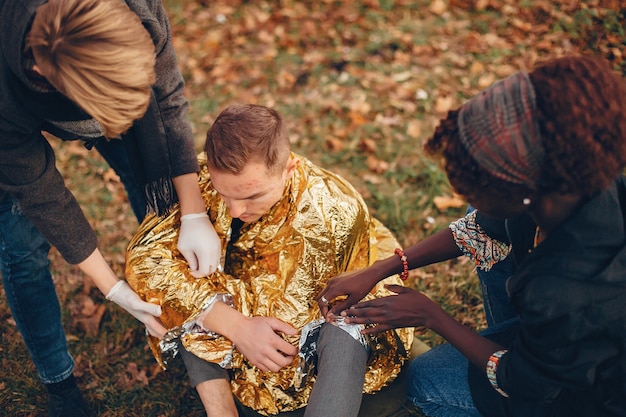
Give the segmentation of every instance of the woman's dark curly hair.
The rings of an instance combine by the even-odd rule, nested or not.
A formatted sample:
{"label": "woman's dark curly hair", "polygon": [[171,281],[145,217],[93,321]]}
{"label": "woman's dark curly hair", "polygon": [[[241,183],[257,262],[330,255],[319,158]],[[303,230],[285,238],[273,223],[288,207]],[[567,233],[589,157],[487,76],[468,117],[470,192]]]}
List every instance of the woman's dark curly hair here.
{"label": "woman's dark curly hair", "polygon": [[620,76],[613,72],[607,62],[600,58],[589,56],[570,56],[552,60],[534,70],[529,76],[535,89],[537,108],[536,116],[545,153],[541,177],[535,190],[496,178],[485,171],[471,158],[460,141],[457,122],[458,110],[450,111],[424,146],[429,155],[441,155],[448,178],[455,191],[469,199],[487,192],[500,198],[520,200],[534,192],[544,193],[549,192],[574,193],[590,195],[607,187],[622,171],[626,163],[626,85]]}

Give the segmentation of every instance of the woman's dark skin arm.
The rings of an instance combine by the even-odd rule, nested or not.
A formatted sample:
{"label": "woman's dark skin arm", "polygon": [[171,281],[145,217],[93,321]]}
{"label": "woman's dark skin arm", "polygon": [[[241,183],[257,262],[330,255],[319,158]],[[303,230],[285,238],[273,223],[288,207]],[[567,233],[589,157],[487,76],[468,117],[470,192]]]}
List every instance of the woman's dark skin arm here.
{"label": "woman's dark skin arm", "polygon": [[[394,255],[386,259],[377,261],[369,267],[359,270],[345,272],[331,279],[317,297],[318,304],[323,316],[327,317],[329,313],[335,315],[357,303],[380,281],[394,274],[400,273],[404,270],[400,256]],[[455,243],[450,229],[446,228],[406,249],[405,254],[408,260],[409,270],[458,257],[463,254]],[[328,303],[323,302],[322,298],[331,301],[342,296],[348,297],[337,302],[330,309]]]}
{"label": "woman's dark skin arm", "polygon": [[[368,325],[362,332],[367,334],[405,327],[426,327],[436,332],[459,350],[475,366],[484,369],[491,355],[503,347],[479,335],[471,329],[464,326],[449,315],[437,304],[421,293],[409,288],[398,285],[388,285],[387,289],[397,294],[358,303],[378,282],[386,277],[403,272],[403,266],[399,256],[395,255],[377,262],[369,267],[361,270],[346,272],[331,279],[324,290],[317,296],[318,304],[325,317],[338,314],[344,317],[347,323]],[[463,254],[455,243],[451,230],[446,228],[408,248],[405,250],[410,270],[457,257]],[[322,296],[331,301],[343,295],[348,297],[344,300],[336,302],[331,308],[321,300]]]}
{"label": "woman's dark skin arm", "polygon": [[485,367],[490,356],[493,352],[503,349],[503,347],[479,335],[472,330],[458,322],[444,311],[440,306],[423,294],[412,289],[397,285],[390,285],[386,288],[397,294],[356,304],[347,310],[342,312],[346,323],[376,325],[364,328],[363,333],[368,334],[375,333],[401,327],[419,327],[423,326],[433,330],[454,346],[476,366],[481,369]]}
{"label": "woman's dark skin arm", "polygon": [[[341,312],[347,323],[369,325],[362,332],[368,334],[403,327],[427,327],[440,335],[456,348],[477,367],[484,368],[491,354],[503,347],[477,334],[472,330],[462,325],[449,315],[437,304],[423,294],[412,289],[396,285],[388,285],[387,288],[397,294],[355,304]],[[574,212],[583,200],[581,196],[573,194],[551,193],[546,195],[534,197],[535,203],[528,211],[542,232],[539,236],[539,242]],[[450,229],[431,236],[434,238],[442,233],[435,241],[427,239],[408,249],[405,253],[409,260],[409,267],[414,268],[421,265],[412,264],[413,256],[420,260],[428,259],[435,260],[435,255],[446,253],[441,249],[452,245],[456,247]],[[395,274],[402,269],[401,262],[397,260]],[[418,246],[429,242],[432,247],[421,248]],[[424,253],[416,253],[422,249]]]}

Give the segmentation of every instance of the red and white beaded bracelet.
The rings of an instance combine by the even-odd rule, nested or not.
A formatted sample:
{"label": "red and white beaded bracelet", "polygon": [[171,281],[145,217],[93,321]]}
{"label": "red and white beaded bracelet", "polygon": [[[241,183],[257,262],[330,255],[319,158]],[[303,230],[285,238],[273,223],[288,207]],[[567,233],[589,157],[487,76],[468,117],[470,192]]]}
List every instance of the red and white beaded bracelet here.
{"label": "red and white beaded bracelet", "polygon": [[406,280],[408,277],[409,270],[408,261],[406,256],[404,252],[401,248],[396,248],[394,252],[395,252],[395,254],[399,256],[402,262],[403,267],[403,271],[399,276],[401,280]]}

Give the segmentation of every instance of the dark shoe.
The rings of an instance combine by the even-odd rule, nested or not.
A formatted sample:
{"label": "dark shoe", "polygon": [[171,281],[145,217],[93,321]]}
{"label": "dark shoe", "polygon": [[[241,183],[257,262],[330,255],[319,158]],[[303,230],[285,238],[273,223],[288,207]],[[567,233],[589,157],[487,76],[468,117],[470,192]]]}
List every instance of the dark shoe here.
{"label": "dark shoe", "polygon": [[49,417],[88,417],[92,415],[78,388],[74,388],[60,394],[48,394],[48,413]]}

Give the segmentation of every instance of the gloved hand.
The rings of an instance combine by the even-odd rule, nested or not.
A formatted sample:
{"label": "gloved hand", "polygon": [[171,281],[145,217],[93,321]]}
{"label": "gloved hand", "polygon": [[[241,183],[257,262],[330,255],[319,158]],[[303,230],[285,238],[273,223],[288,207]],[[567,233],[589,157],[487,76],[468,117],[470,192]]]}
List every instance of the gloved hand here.
{"label": "gloved hand", "polygon": [[126,281],[119,280],[106,295],[106,299],[114,302],[124,309],[144,324],[151,335],[160,338],[164,336],[166,329],[156,318],[162,314],[161,306],[143,301],[130,287]]}
{"label": "gloved hand", "polygon": [[207,214],[205,213],[198,213],[194,214],[188,214],[181,216],[181,225],[177,247],[180,252],[188,262],[192,275],[197,278],[206,276],[221,268],[220,262],[221,252],[221,242]]}

